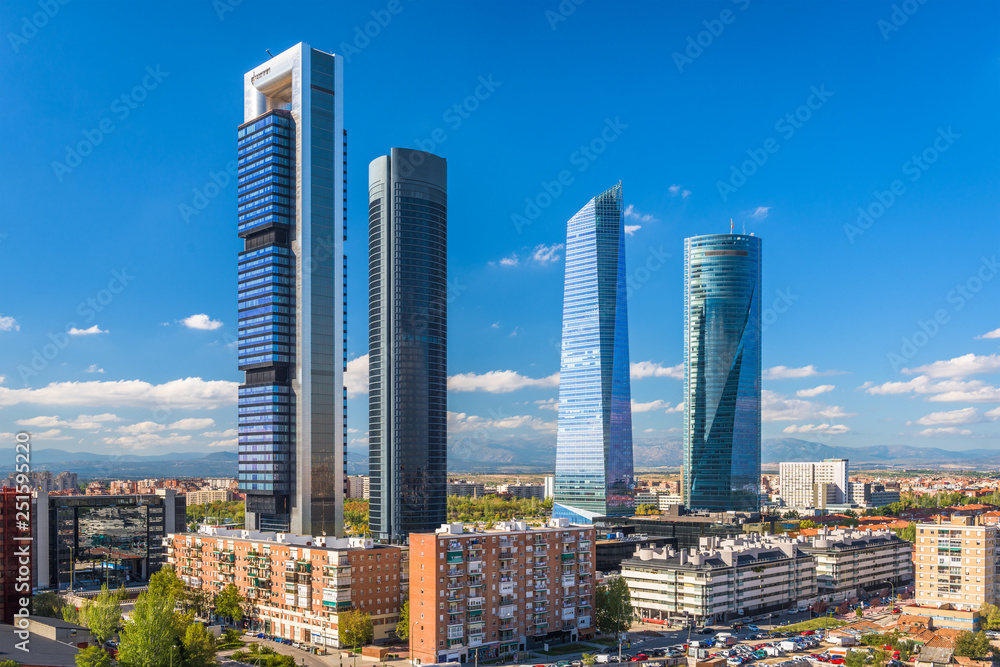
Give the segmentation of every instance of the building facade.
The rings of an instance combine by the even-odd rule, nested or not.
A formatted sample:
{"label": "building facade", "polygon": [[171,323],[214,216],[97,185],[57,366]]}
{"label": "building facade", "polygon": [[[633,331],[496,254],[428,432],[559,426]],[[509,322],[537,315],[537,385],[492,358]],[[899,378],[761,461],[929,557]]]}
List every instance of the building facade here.
{"label": "building facade", "polygon": [[[0,622],[10,625],[15,624],[15,614],[25,606],[30,613],[30,605],[21,605],[22,601],[31,600],[33,583],[30,573],[33,562],[34,552],[30,519],[31,497],[30,487],[26,484],[19,488],[15,486],[0,488]],[[27,565],[29,576],[24,576],[19,570]]]}
{"label": "building facade", "polygon": [[529,528],[522,522],[501,522],[495,529],[464,532],[462,524],[446,524],[433,533],[414,533],[409,536],[411,645],[414,657],[424,663],[484,661],[539,647],[548,642],[571,641],[594,634],[593,612],[595,601],[595,534],[593,526],[570,525],[566,519],[551,519],[546,528]]}
{"label": "building facade", "polygon": [[342,647],[339,634],[340,613],[358,611],[372,615],[375,643],[381,643],[393,637],[401,603],[406,597],[405,583],[401,579],[401,565],[404,561],[402,547],[374,544],[370,538],[343,538],[302,536],[204,526],[198,533],[172,534],[165,539],[168,560],[185,583],[215,595],[231,582],[249,603],[251,630],[318,647]]}
{"label": "building facade", "polygon": [[343,125],[342,58],[298,44],[244,74],[244,123],[238,128],[238,233],[245,246],[238,256],[238,364],[245,377],[239,388],[239,489],[246,494],[246,526],[251,529],[335,535],[342,535],[346,434],[346,396],[342,377],[346,358],[345,299],[346,137]]}
{"label": "building facade", "polygon": [[393,148],[389,155],[379,157],[369,164],[369,525],[376,538],[402,542],[410,532],[432,530],[447,519],[447,164],[443,158],[421,151]]}
{"label": "building facade", "polygon": [[817,535],[799,539],[799,549],[815,557],[816,563],[817,593],[820,599],[830,602],[838,602],[880,589],[887,589],[891,592],[901,592],[903,588],[913,582],[913,544],[900,538],[891,531],[834,530],[820,529]]}
{"label": "building facade", "polygon": [[482,497],[486,494],[485,485],[481,482],[475,482],[463,480],[448,482],[448,495],[464,497]]}
{"label": "building facade", "polygon": [[752,235],[721,234],[685,238],[684,289],[685,402],[684,423],[683,496],[687,508],[720,511],[756,511],[759,507],[761,425],[760,306],[761,274],[761,239]]}
{"label": "building facade", "polygon": [[839,505],[851,502],[848,467],[850,462],[846,459],[827,459],[821,462],[782,462],[779,469],[781,497],[786,506],[797,508],[825,508],[829,505]]}
{"label": "building facade", "polygon": [[205,490],[194,491],[186,494],[187,503],[189,506],[220,502],[227,502],[235,500],[235,494],[231,491],[227,489],[207,489]]}
{"label": "building facade", "polygon": [[973,516],[954,516],[948,521],[916,524],[916,542],[913,556],[916,576],[914,598],[918,605],[935,606],[946,604],[957,610],[975,610],[986,604],[997,604],[998,598],[998,544],[997,537],[999,528],[995,525],[985,526]]}
{"label": "building facade", "polygon": [[506,494],[516,499],[526,499],[535,498],[540,500],[544,500],[545,488],[543,484],[513,483],[515,484],[504,484],[498,485],[497,490],[499,494]]}
{"label": "building facade", "polygon": [[620,183],[592,199],[568,221],[566,251],[557,444],[553,516],[579,523],[591,523],[594,517],[630,515],[634,512],[634,479],[632,445],[630,382],[622,190]]}
{"label": "building facade", "polygon": [[684,550],[643,548],[636,550],[634,557],[621,563],[621,576],[627,581],[636,615],[648,618],[687,621],[701,624],[721,622],[741,617],[780,612],[790,608],[815,602],[817,592],[815,562],[789,538],[745,536],[731,539],[703,538],[700,549]]}

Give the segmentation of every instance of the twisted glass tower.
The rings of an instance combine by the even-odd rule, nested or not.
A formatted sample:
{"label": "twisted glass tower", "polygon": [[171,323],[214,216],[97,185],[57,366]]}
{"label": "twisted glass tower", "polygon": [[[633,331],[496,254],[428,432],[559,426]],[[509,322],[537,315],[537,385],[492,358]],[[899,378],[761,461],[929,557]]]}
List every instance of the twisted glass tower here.
{"label": "twisted glass tower", "polygon": [[244,75],[244,122],[238,129],[238,232],[245,245],[238,257],[238,364],[245,377],[239,389],[239,489],[246,494],[246,529],[338,536],[342,534],[346,429],[346,396],[342,375],[345,362],[345,275],[346,145],[342,108],[342,58],[298,44]]}
{"label": "twisted glass tower", "polygon": [[685,240],[684,293],[685,396],[683,493],[684,503],[688,508],[721,511],[755,511],[759,510],[761,401],[760,332],[761,241],[759,237],[731,234],[692,237]]}
{"label": "twisted glass tower", "polygon": [[593,199],[568,221],[567,238],[555,484],[553,516],[579,523],[591,523],[594,517],[630,515],[634,512],[634,490],[622,191],[620,183]]}

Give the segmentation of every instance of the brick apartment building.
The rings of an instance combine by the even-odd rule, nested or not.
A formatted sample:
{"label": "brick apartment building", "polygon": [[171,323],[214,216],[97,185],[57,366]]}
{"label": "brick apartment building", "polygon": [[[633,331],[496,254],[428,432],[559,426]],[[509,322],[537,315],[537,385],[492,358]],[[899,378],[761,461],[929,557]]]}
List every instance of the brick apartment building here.
{"label": "brick apartment building", "polygon": [[593,612],[595,601],[595,528],[570,524],[564,519],[551,519],[545,528],[530,528],[523,522],[502,522],[494,529],[465,531],[462,524],[445,524],[434,533],[411,533],[409,538],[410,620],[413,657],[424,663],[471,662],[512,654],[550,642],[572,641],[594,633]]}
{"label": "brick apartment building", "polygon": [[934,523],[916,523],[916,542],[913,555],[916,575],[914,597],[918,605],[937,606],[948,604],[955,610],[976,610],[986,603],[997,604],[998,598],[996,589],[1000,587],[998,525],[984,525],[978,517],[957,515]]}
{"label": "brick apartment building", "polygon": [[232,582],[251,606],[249,617],[251,629],[313,646],[339,648],[338,615],[346,611],[354,610],[371,614],[375,642],[384,642],[394,633],[401,603],[406,597],[406,578],[400,569],[406,565],[405,547],[374,544],[370,538],[327,538],[204,526],[196,533],[172,534],[166,539],[169,562],[188,585],[215,594]]}

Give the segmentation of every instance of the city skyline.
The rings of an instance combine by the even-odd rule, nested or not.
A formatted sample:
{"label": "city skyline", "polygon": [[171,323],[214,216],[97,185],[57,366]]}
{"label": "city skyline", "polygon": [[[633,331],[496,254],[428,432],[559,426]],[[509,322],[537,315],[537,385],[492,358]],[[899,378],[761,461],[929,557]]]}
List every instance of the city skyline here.
{"label": "city skyline", "polygon": [[[242,120],[234,77],[300,40],[348,58],[346,125],[352,132],[348,164],[348,425],[351,451],[367,451],[366,239],[365,228],[365,165],[391,145],[433,150],[453,164],[449,299],[449,427],[458,460],[484,460],[508,440],[554,446],[564,223],[586,197],[620,178],[630,185],[626,215],[634,433],[637,442],[679,442],[682,423],[682,238],[735,228],[767,237],[769,256],[786,259],[764,269],[763,437],[797,437],[838,446],[894,444],[970,449],[994,445],[1000,410],[996,262],[987,250],[997,203],[997,44],[987,27],[997,8],[923,6],[901,26],[891,24],[892,2],[836,8],[734,3],[653,7],[641,26],[593,1],[564,16],[548,4],[451,6],[448,13],[410,3],[366,37],[365,27],[388,10],[378,3],[308,8],[261,25],[249,1],[219,15],[209,6],[201,17],[165,7],[103,22],[70,4],[27,41],[9,44],[12,66],[1,75],[14,93],[8,116],[24,130],[12,138],[4,174],[13,194],[8,222],[0,223],[0,255],[10,272],[0,312],[0,342],[6,351],[0,397],[8,432],[32,429],[36,446],[79,451],[236,451],[238,319],[234,286],[236,171],[232,131]],[[498,37],[462,35],[453,46],[420,44],[430,25],[455,29],[473,19],[529,35],[525,52],[499,60]],[[609,26],[632,32],[631,42],[587,67],[559,56],[597,38]],[[153,21],[219,47],[211,66],[140,27]],[[437,77],[421,77],[403,55],[416,47],[427,58],[445,59],[456,47],[464,52]],[[372,104],[388,73],[407,106]],[[38,6],[14,2],[8,10],[15,30]],[[610,94],[593,100],[587,83],[603,76]],[[940,81],[941,93],[927,99],[927,80]],[[200,97],[198,122],[189,120],[192,97]],[[824,25],[826,33],[792,30],[796,25]],[[539,73],[537,62],[556,63],[552,72]],[[719,24],[723,9],[736,19]],[[828,57],[849,48],[850,58]]]}

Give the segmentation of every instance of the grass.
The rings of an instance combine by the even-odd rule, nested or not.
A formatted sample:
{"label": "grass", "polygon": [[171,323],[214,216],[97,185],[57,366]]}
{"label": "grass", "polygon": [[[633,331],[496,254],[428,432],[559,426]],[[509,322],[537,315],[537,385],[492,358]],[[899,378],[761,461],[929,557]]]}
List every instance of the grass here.
{"label": "grass", "polygon": [[593,643],[600,644],[604,646],[617,646],[618,641],[614,638],[596,638],[598,639],[589,640]]}
{"label": "grass", "polygon": [[849,624],[848,622],[838,619],[827,617],[819,617],[791,625],[775,628],[780,631],[799,632],[804,631],[838,627]]}
{"label": "grass", "polygon": [[594,649],[588,645],[577,643],[573,643],[567,645],[554,647],[547,651],[542,650],[537,652],[545,655],[554,656],[586,652],[590,652]]}

